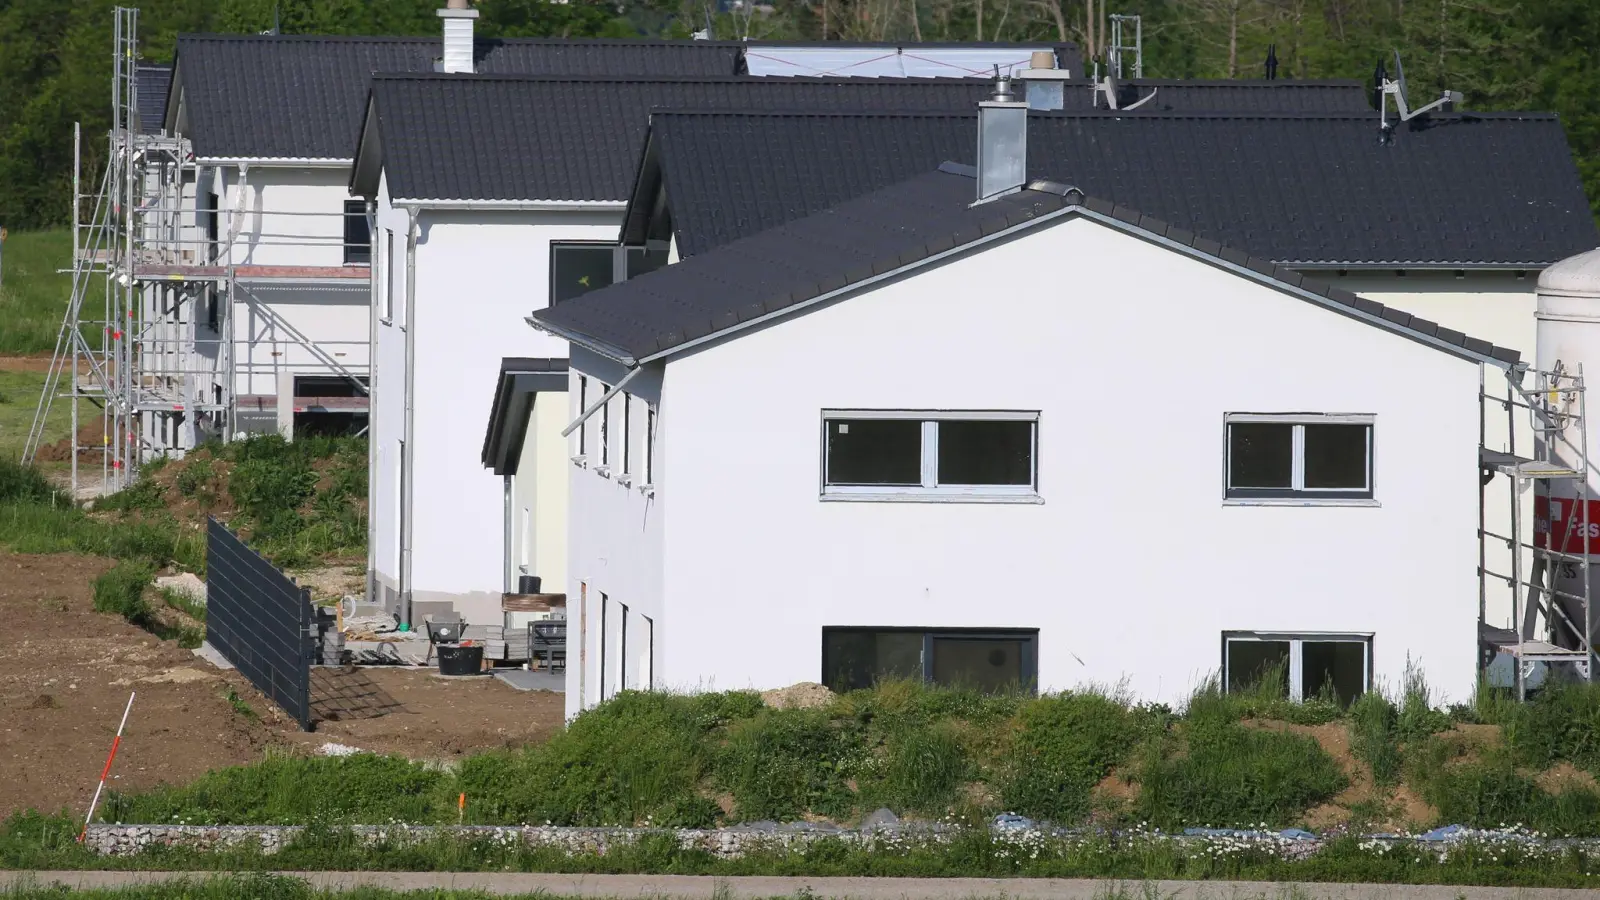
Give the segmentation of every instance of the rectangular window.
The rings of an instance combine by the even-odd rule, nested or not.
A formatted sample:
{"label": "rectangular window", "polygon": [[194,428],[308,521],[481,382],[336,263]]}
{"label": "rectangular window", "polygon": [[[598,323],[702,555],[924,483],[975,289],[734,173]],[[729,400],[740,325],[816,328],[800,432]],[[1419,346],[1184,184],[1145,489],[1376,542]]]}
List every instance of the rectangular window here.
{"label": "rectangular window", "polygon": [[1225,498],[1233,500],[1281,499],[1323,501],[1365,501],[1373,499],[1372,457],[1374,416],[1366,415],[1289,414],[1285,415],[1229,414],[1226,419],[1227,442]]}
{"label": "rectangular window", "polygon": [[381,293],[383,305],[382,319],[393,322],[397,285],[395,277],[396,269],[396,258],[394,250],[394,233],[392,229],[384,229],[384,240],[383,255],[384,275]]}
{"label": "rectangular window", "polygon": [[668,245],[664,242],[660,242],[642,247],[626,247],[626,278],[631,279],[663,267],[668,264]]}
{"label": "rectangular window", "polygon": [[1371,682],[1371,658],[1372,634],[1286,634],[1240,631],[1223,633],[1223,683],[1227,691],[1234,692],[1266,688],[1295,702],[1326,697],[1346,707],[1369,689]]}
{"label": "rectangular window", "polygon": [[623,475],[631,474],[631,396],[625,392],[622,396],[622,454],[621,471]]}
{"label": "rectangular window", "polygon": [[[586,376],[580,376],[579,407],[579,414],[582,415],[588,411],[588,384]],[[587,442],[587,432],[590,426],[589,422],[586,418],[578,431],[580,455],[586,455],[588,451]]]}
{"label": "rectangular window", "polygon": [[[610,466],[609,449],[610,445],[609,436],[609,409],[612,402],[606,401],[599,410],[599,423],[600,467],[604,468]],[[600,384],[600,391],[602,397],[610,390],[610,385]]]}
{"label": "rectangular window", "polygon": [[823,498],[828,499],[927,499],[938,498],[1037,502],[1037,412],[936,411],[923,413],[855,410],[823,412]]}
{"label": "rectangular window", "polygon": [[611,285],[615,280],[615,243],[588,242],[584,243],[551,243],[550,248],[550,306],[579,297],[590,291]]}
{"label": "rectangular window", "polygon": [[655,686],[654,675],[654,638],[653,619],[648,616],[641,616],[642,626],[642,641],[644,648],[642,659],[642,671],[640,675],[641,684],[645,690],[653,690]]}
{"label": "rectangular window", "polygon": [[654,441],[656,430],[656,409],[650,405],[647,409],[647,428],[645,438],[646,443],[645,452],[645,484],[654,485],[653,461],[654,457]]}
{"label": "rectangular window", "polygon": [[822,631],[822,682],[836,692],[867,688],[884,679],[911,679],[944,686],[965,687],[991,693],[1018,691],[1033,692],[1037,685],[1037,629],[946,629],[825,627]]}
{"label": "rectangular window", "polygon": [[343,233],[344,265],[371,265],[371,233],[365,200],[348,200],[344,202]]}

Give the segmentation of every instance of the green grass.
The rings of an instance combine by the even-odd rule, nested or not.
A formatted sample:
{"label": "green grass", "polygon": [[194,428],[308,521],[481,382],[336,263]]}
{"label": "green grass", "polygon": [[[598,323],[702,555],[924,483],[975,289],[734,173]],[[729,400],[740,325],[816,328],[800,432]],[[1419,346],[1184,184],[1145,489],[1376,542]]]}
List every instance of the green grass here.
{"label": "green grass", "polygon": [[[20,459],[45,381],[45,372],[12,371],[0,369],[0,459],[14,462]],[[51,444],[69,436],[71,431],[71,410],[67,399],[58,397],[53,403],[44,433],[44,444]],[[80,426],[99,420],[100,411],[87,401],[79,401]],[[0,318],[0,334],[6,327]]]}
{"label": "green grass", "polygon": [[267,873],[245,873],[207,878],[179,878],[146,885],[110,889],[68,890],[64,886],[35,884],[0,890],[0,900],[490,900],[495,897],[501,900],[562,900],[561,896],[543,893],[518,895],[496,894],[473,890],[431,890],[397,891],[374,887],[365,887],[342,891],[315,890],[302,879]]}
{"label": "green grass", "polygon": [[0,255],[0,324],[0,355],[49,354],[54,348],[61,323],[70,299],[72,279],[70,273],[57,273],[58,269],[71,267],[71,233],[68,228],[43,231],[11,231]]}

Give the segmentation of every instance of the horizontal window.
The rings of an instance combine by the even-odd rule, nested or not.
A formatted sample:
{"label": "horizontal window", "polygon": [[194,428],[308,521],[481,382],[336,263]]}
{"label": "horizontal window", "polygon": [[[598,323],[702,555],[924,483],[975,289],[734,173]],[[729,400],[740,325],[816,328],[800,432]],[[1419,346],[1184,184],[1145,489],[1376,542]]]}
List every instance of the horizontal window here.
{"label": "horizontal window", "polygon": [[884,679],[908,679],[987,692],[1034,691],[1037,679],[1037,629],[949,629],[824,627],[822,634],[822,682],[836,692],[868,688]]}
{"label": "horizontal window", "polygon": [[1328,699],[1347,706],[1367,691],[1371,681],[1371,635],[1291,634],[1252,632],[1224,632],[1223,682],[1228,692],[1264,691],[1294,700]]}
{"label": "horizontal window", "polygon": [[823,459],[823,493],[824,497],[885,499],[930,497],[1027,499],[1036,497],[1037,413],[1010,412],[935,412],[831,411],[824,414]]}
{"label": "horizontal window", "polygon": [[1255,499],[1360,500],[1373,498],[1372,463],[1373,429],[1372,416],[1350,416],[1230,414],[1227,419],[1227,451],[1226,497],[1230,499]]}

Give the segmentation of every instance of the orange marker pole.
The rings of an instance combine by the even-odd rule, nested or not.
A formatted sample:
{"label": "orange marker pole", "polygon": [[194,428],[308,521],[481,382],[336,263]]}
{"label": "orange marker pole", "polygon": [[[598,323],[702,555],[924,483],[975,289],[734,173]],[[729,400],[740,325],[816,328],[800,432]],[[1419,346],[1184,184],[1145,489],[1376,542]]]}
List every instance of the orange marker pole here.
{"label": "orange marker pole", "polygon": [[464,823],[464,814],[466,803],[466,796],[464,792],[459,794],[458,803],[458,824]]}
{"label": "orange marker pole", "polygon": [[80,844],[86,839],[87,829],[91,821],[104,787],[114,759],[120,745],[120,742],[136,693],[131,691],[129,700],[118,728],[105,763],[82,830],[78,838]]}

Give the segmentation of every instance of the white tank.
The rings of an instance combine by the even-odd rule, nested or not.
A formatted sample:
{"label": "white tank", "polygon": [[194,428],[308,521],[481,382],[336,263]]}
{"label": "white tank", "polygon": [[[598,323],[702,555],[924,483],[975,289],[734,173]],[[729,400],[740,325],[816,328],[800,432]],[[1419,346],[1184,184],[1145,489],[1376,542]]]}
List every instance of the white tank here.
{"label": "white tank", "polygon": [[[1543,546],[1548,541],[1567,552],[1588,556],[1588,566],[1566,561],[1556,566],[1555,588],[1566,593],[1582,595],[1584,568],[1588,568],[1591,596],[1600,596],[1600,480],[1596,476],[1595,457],[1600,456],[1600,342],[1600,248],[1566,259],[1544,270],[1537,283],[1536,370],[1571,375],[1583,374],[1586,384],[1594,384],[1598,391],[1586,397],[1588,407],[1579,419],[1580,401],[1573,392],[1553,392],[1542,395],[1565,424],[1559,431],[1560,437],[1536,438],[1536,443],[1549,442],[1549,460],[1578,469],[1580,448],[1587,453],[1588,524],[1576,502],[1580,486],[1578,479],[1552,479],[1535,482],[1535,541]],[[1584,611],[1578,602],[1565,599],[1562,604],[1575,626],[1584,627]],[[1576,648],[1575,635],[1558,626],[1556,643],[1570,649]],[[1529,372],[1523,384],[1529,391],[1537,387],[1535,373]]]}

